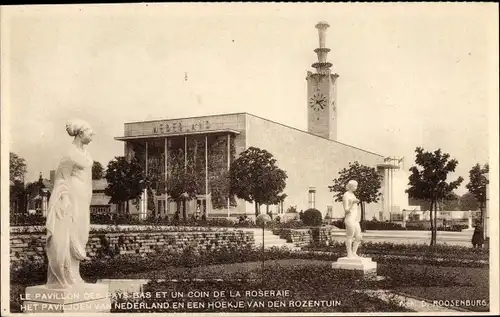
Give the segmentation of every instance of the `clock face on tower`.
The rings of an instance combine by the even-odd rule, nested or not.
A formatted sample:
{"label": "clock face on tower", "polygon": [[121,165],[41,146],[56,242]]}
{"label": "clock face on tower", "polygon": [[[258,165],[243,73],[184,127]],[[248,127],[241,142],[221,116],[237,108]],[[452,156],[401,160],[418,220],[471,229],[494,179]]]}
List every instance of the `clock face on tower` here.
{"label": "clock face on tower", "polygon": [[327,98],[317,89],[309,99],[309,105],[314,111],[318,111],[323,110],[326,106],[327,102]]}

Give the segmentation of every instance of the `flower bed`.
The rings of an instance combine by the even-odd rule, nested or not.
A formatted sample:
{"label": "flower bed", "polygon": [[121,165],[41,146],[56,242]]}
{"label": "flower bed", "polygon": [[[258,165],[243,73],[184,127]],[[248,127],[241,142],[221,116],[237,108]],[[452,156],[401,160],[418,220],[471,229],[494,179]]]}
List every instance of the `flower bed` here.
{"label": "flower bed", "polygon": [[[227,231],[228,228],[205,227],[197,226],[175,226],[153,225],[90,225],[90,233],[102,233],[125,232],[143,232],[147,231],[152,232],[204,232],[223,231]],[[45,233],[46,229],[45,226],[38,225],[40,226],[22,226],[10,227],[10,234],[39,233]]]}
{"label": "flower bed", "polygon": [[[150,282],[145,286],[144,291],[153,294],[167,290],[184,294],[194,291],[202,292],[208,295],[194,299],[187,296],[174,299],[154,298],[137,300],[131,299],[118,299],[116,305],[112,306],[111,312],[132,312],[136,313],[169,312],[255,312],[372,312],[395,311],[399,312],[408,311],[395,303],[386,303],[380,300],[356,293],[357,288],[377,288],[374,283],[357,281],[359,276],[356,272],[347,272],[335,271],[328,267],[297,268],[274,265],[263,272],[259,269],[253,270],[244,275],[236,274],[226,277],[223,283],[214,281],[207,281],[199,282],[190,280],[174,283],[169,281],[161,282]],[[154,307],[155,303],[166,302],[170,303],[169,307]],[[282,293],[259,293],[259,290],[276,291],[281,289]],[[126,309],[127,302],[131,306],[135,303],[139,304],[136,308]],[[225,296],[213,296],[224,290]],[[197,306],[189,306],[189,302],[198,302]],[[177,308],[173,308],[173,302],[177,302]]]}
{"label": "flower bed", "polygon": [[[418,244],[403,244],[363,242],[360,247],[359,252],[363,254],[371,256],[375,258],[384,258],[387,260],[390,258],[399,258],[414,259],[414,262],[421,261],[434,262],[439,261],[441,265],[462,266],[487,266],[489,262],[489,252],[487,249],[473,248],[459,246],[437,245],[433,246]],[[328,246],[312,246],[304,247],[303,250],[312,251],[329,252],[339,254],[345,253],[345,243],[334,241]]]}
{"label": "flower bed", "polygon": [[[189,247],[180,252],[173,250],[166,252],[151,253],[146,256],[134,254],[123,254],[112,256],[101,255],[90,261],[82,261],[81,266],[82,274],[87,278],[91,279],[102,278],[111,276],[120,277],[125,277],[129,274],[151,271],[170,266],[193,267],[213,264],[234,263],[257,261],[262,259],[261,249],[246,245],[246,247],[225,247],[215,250],[206,250]],[[488,253],[477,249],[466,249],[460,253],[460,247],[439,247],[432,249],[428,246],[416,245],[411,246],[408,250],[404,249],[405,245],[379,244],[372,244],[366,243],[360,249],[360,254],[364,256],[371,256],[377,263],[413,263],[443,266],[472,267],[488,267]],[[345,255],[345,246],[339,243],[326,248],[316,249],[310,248],[306,251],[294,251],[284,248],[273,248],[265,250],[264,257],[267,260],[292,259],[311,259],[335,261],[340,257]],[[46,263],[42,260],[34,261],[25,260],[11,263],[11,282],[16,283],[36,283],[44,281],[46,277]],[[458,258],[456,254],[462,254]]]}
{"label": "flower bed", "polygon": [[[438,246],[432,249],[428,246],[412,245],[409,248],[405,245],[366,243],[359,249],[362,256],[371,256],[384,270],[378,273],[392,277],[377,284],[377,288],[392,288],[396,286],[413,287],[447,287],[456,286],[458,282],[451,283],[451,276],[455,281],[460,275],[455,271],[471,269],[487,273],[487,263],[488,255],[485,250],[444,246]],[[215,264],[256,263],[260,267],[259,262],[262,258],[261,248],[248,247],[224,247],[215,251],[201,250],[189,246],[181,252],[160,252],[145,256],[132,254],[109,256],[103,255],[92,260],[81,262],[81,272],[84,279],[90,283],[103,278],[129,278],[141,274],[143,278],[153,279],[158,278],[192,278],[191,270],[196,267],[204,267]],[[323,271],[312,268],[297,268],[282,270],[273,264],[270,276],[265,275],[266,287],[276,287],[280,285],[295,290],[294,296],[300,301],[311,294],[311,288],[324,290],[311,298],[326,299],[335,298],[342,289],[337,289],[335,279],[339,277],[331,267],[330,263],[345,255],[345,249],[343,244],[338,243],[318,252],[293,251],[283,248],[273,248],[265,250],[264,257],[266,261],[285,259],[289,259],[291,267],[296,265],[298,259],[325,260],[328,268]],[[18,305],[19,293],[24,291],[25,286],[46,283],[47,263],[41,260],[11,262],[10,277],[12,288],[11,299]],[[225,278],[224,289],[243,290],[247,287],[258,287],[254,279],[261,280],[258,272],[248,273],[240,272],[232,276],[216,276]],[[327,311],[370,311],[363,303],[357,304],[345,299],[348,308],[334,308]],[[350,287],[355,283],[342,277],[344,290],[350,295]],[[426,267],[425,271],[415,272],[408,272],[409,267],[416,266]],[[179,290],[189,289],[194,286],[191,282],[187,284],[179,284]],[[172,289],[172,285],[158,284],[159,290]],[[181,268],[181,274],[176,276],[171,268]],[[462,282],[461,286],[468,286],[467,282]],[[312,309],[308,311],[324,311]],[[231,284],[230,279],[236,283]]]}
{"label": "flower bed", "polygon": [[[151,218],[142,220],[131,218],[132,219],[119,218],[115,220],[97,221],[99,222],[92,221],[91,225],[95,227],[110,226],[108,227],[135,226],[140,227],[144,226],[155,227],[207,227],[230,228],[261,228],[253,220],[249,219],[235,221],[235,220],[223,218],[210,218],[206,220],[197,220],[193,219],[183,220],[164,219],[158,218]],[[266,223],[265,228],[309,228],[309,226],[304,225],[301,221],[295,220],[284,222],[277,221],[276,216],[273,221]],[[11,227],[15,228],[27,226],[32,227],[41,227],[45,226],[45,218],[40,216],[31,221],[11,223]]]}
{"label": "flower bed", "polygon": [[[222,274],[222,281],[204,278],[195,280],[188,269],[184,269],[182,274],[175,275],[176,281],[168,279],[164,281],[154,280],[145,285],[143,292],[153,294],[160,292],[170,293],[176,291],[185,295],[179,299],[153,297],[149,299],[113,298],[112,312],[120,313],[133,312],[243,312],[354,312],[387,311],[407,311],[398,305],[384,303],[380,300],[357,294],[355,289],[364,288],[378,288],[377,284],[373,282],[360,280],[357,272],[333,271],[328,263],[312,264],[305,263],[298,267],[291,262],[281,264],[276,261],[262,272],[259,263],[255,263],[240,271]],[[11,308],[12,312],[18,312],[21,303],[19,295],[24,291],[24,287],[15,283],[11,290]],[[166,308],[151,307],[156,303],[172,302],[184,303],[184,308],[173,310]],[[245,302],[244,308],[235,308],[215,306],[210,307],[208,303],[212,302],[222,302],[234,304],[241,301]],[[200,306],[200,310],[188,308],[188,301],[193,302],[204,303],[204,309]],[[207,292],[207,296],[194,298],[187,295],[192,291]],[[321,301],[317,307],[311,307],[303,306],[304,302],[309,300]],[[204,273],[208,276],[217,274],[217,269],[213,270],[207,267]],[[258,294],[259,290],[266,290],[283,291],[279,293]],[[265,302],[264,307],[248,306],[251,302]],[[269,306],[269,303],[285,301],[285,307],[276,305]],[[225,296],[214,296],[214,292],[225,291]],[[126,305],[133,306],[135,302],[140,307],[134,308]],[[106,278],[117,278],[112,275]]]}

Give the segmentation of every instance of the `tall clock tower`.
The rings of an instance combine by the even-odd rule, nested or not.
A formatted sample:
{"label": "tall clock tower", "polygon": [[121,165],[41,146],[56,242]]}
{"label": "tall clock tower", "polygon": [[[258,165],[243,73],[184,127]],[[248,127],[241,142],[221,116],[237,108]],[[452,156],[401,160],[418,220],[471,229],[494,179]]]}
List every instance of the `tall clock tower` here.
{"label": "tall clock tower", "polygon": [[325,47],[325,43],[326,31],[329,26],[328,22],[320,22],[316,25],[319,35],[319,47],[314,50],[319,60],[311,66],[317,70],[314,72],[307,71],[307,96],[308,118],[308,132],[326,138],[333,140],[337,140],[337,80],[339,75],[331,71],[332,64],[327,61],[327,56],[330,49]]}

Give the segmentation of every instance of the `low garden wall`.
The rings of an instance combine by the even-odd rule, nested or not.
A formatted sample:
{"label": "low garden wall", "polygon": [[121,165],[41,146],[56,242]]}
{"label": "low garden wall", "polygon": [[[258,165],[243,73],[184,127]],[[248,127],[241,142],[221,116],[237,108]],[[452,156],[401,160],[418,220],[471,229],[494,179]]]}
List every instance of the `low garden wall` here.
{"label": "low garden wall", "polygon": [[335,239],[334,237],[335,235],[334,233],[339,231],[339,229],[333,226],[323,226],[325,227],[313,228],[298,229],[288,228],[274,228],[273,233],[280,236],[280,238],[285,239],[290,243],[292,243],[297,246],[305,246],[310,244],[314,242],[322,244]]}
{"label": "low garden wall", "polygon": [[[87,253],[90,258],[105,254],[133,254],[144,255],[159,252],[180,252],[190,247],[197,251],[208,251],[215,250],[225,247],[242,247],[255,245],[253,233],[235,229],[194,227],[140,226],[110,226],[101,228],[95,227],[91,229],[87,246]],[[34,261],[41,260],[45,257],[46,232],[44,227],[40,226],[30,227],[12,227],[10,231],[10,259],[14,262],[24,260]]]}

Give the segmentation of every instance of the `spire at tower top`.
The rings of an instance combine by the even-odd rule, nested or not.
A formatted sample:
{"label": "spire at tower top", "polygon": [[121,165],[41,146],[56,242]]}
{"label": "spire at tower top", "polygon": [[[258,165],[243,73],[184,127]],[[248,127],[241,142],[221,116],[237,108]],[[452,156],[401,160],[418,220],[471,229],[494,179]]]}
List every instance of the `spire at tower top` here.
{"label": "spire at tower top", "polygon": [[329,73],[332,65],[331,63],[327,62],[327,56],[330,49],[325,47],[326,37],[326,29],[330,26],[326,21],[322,21],[317,23],[315,27],[318,29],[319,41],[319,47],[314,50],[318,58],[318,62],[312,64],[312,68],[316,68],[317,73]]}

